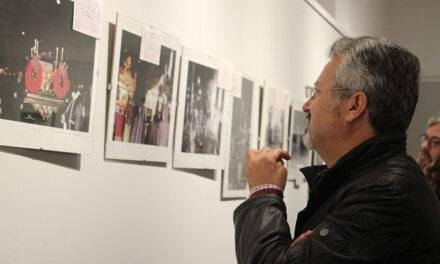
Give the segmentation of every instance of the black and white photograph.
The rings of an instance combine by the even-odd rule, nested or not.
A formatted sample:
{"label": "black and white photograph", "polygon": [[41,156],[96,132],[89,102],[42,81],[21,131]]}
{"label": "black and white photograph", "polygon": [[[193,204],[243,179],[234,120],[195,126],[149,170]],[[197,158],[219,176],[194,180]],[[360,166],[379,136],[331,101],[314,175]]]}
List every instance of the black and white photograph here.
{"label": "black and white photograph", "polygon": [[225,122],[226,114],[230,114],[231,100],[231,95],[218,87],[218,59],[190,49],[184,48],[182,55],[180,78],[179,100],[178,117],[176,127],[175,151],[173,165],[174,167],[193,168],[206,168],[213,169],[224,168],[225,138]]}
{"label": "black and white photograph", "polygon": [[242,199],[247,197],[248,193],[247,181],[245,172],[246,156],[247,148],[257,148],[258,117],[259,109],[259,90],[256,85],[255,80],[249,77],[242,77],[242,83],[241,98],[234,97],[232,107],[232,120],[230,124],[230,142],[227,157],[227,166],[223,174],[222,189],[222,198],[233,198]]}
{"label": "black and white photograph", "polygon": [[268,120],[266,128],[265,146],[272,148],[282,148],[284,141],[284,131],[285,115],[285,111],[278,109],[273,106],[269,106],[268,113]]}
{"label": "black and white photograph", "polygon": [[[20,124],[24,124],[23,129],[39,127],[42,134],[49,136],[48,131],[61,134],[70,134],[59,130],[77,131],[83,133],[83,137],[89,134],[91,126],[93,86],[95,70],[96,39],[72,29],[73,10],[74,2],[69,0],[50,1],[4,0],[0,5],[0,121],[14,121],[1,123],[14,126],[19,130]],[[45,149],[68,151],[68,144],[56,144],[59,148],[44,144],[44,137],[35,137],[35,143],[25,147],[40,147]]]}
{"label": "black and white photograph", "polygon": [[140,58],[142,23],[118,14],[116,41],[112,77],[113,84],[108,119],[108,135],[106,153],[106,157],[115,159],[140,160],[166,162],[170,160],[174,111],[176,92],[178,53],[180,46],[179,40],[163,32],[161,36],[160,59],[158,65]]}
{"label": "black and white photograph", "polygon": [[308,122],[306,114],[301,110],[302,104],[293,100],[292,104],[291,117],[291,125],[289,139],[290,145],[290,149],[289,151],[292,158],[288,162],[288,171],[290,175],[289,178],[293,178],[298,186],[299,185],[302,184],[305,180],[302,174],[299,170],[304,167],[310,166],[312,161],[312,150],[307,147],[309,145],[308,140],[309,135],[307,130]]}
{"label": "black and white photograph", "polygon": [[221,134],[224,98],[225,94],[224,90],[217,87],[218,75],[218,71],[194,62],[190,61],[188,65],[188,70],[186,92],[185,114],[182,147],[182,152],[193,153],[219,155],[221,143]]}
{"label": "black and white photograph", "polygon": [[260,133],[260,147],[267,146],[271,148],[287,148],[287,139],[288,117],[288,111],[289,113],[288,104],[289,96],[285,96],[279,99],[287,100],[284,102],[277,102],[276,99],[277,89],[275,86],[266,84],[264,88],[263,96],[261,124]]}

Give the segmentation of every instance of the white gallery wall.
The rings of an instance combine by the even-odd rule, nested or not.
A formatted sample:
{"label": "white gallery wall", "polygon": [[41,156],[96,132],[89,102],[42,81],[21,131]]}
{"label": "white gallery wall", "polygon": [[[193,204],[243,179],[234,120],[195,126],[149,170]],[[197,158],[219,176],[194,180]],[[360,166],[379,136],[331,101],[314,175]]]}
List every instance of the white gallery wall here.
{"label": "white gallery wall", "polygon": [[355,36],[370,35],[386,35],[387,22],[388,0],[316,0],[337,22],[340,27],[345,31],[347,35],[357,37]]}
{"label": "white gallery wall", "polygon": [[[340,35],[302,0],[159,0],[104,0],[103,34],[99,44],[99,66],[92,153],[88,155],[76,155],[0,147],[0,158],[0,264],[63,263],[71,264],[156,263],[235,263],[234,235],[232,212],[242,201],[220,201],[220,179],[206,172],[191,173],[148,164],[104,160],[105,125],[108,66],[110,62],[109,51],[109,23],[116,23],[116,11],[181,37],[183,45],[228,60],[243,72],[262,80],[266,79],[289,90],[294,98],[304,101],[303,86],[314,82],[326,61],[326,54],[329,44]],[[289,221],[292,229],[296,219],[296,213],[304,207],[307,199],[307,189],[304,185],[298,190],[293,190],[293,183],[286,185],[286,197]]]}
{"label": "white gallery wall", "polygon": [[421,62],[423,80],[427,81],[440,78],[440,30],[438,30],[440,23],[440,16],[437,15],[440,8],[440,2],[436,0],[421,0],[417,1],[413,0],[316,0],[333,17],[340,27],[346,31],[350,36],[375,35],[381,35],[399,43],[413,52],[418,56]]}

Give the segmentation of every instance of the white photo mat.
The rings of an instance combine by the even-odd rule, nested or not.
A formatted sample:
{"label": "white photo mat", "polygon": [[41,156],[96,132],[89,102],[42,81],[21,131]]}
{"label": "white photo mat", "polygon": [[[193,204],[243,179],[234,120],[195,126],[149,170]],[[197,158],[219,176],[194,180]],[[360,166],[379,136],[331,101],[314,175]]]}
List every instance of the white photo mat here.
{"label": "white photo mat", "polygon": [[[232,177],[239,177],[236,175],[231,175],[230,167],[234,161],[231,151],[233,144],[238,143],[232,140],[233,136],[232,133],[234,116],[232,115],[231,122],[228,122],[227,133],[227,139],[229,140],[226,151],[225,168],[222,175],[222,184],[221,199],[245,199],[249,194],[247,180],[244,188],[231,189],[230,187],[232,183],[230,181]],[[256,149],[258,146],[258,128],[260,108],[260,87],[258,82],[254,78],[244,75],[243,74],[242,91],[242,95],[245,95],[244,89],[245,81],[252,82],[252,97],[250,101],[251,103],[251,111],[249,133],[249,144],[248,148],[252,148]],[[232,101],[238,100],[242,101],[247,99],[242,96],[241,98],[234,98]],[[247,153],[245,152],[240,154],[246,157]],[[241,164],[243,171],[246,164]],[[234,109],[232,106],[232,114],[234,113]],[[235,106],[233,101],[233,107]],[[246,175],[243,175],[244,176],[246,179]]]}
{"label": "white photo mat", "polygon": [[197,65],[208,68],[216,72],[218,77],[219,60],[216,58],[188,48],[183,48],[181,60],[179,87],[178,105],[175,132],[173,163],[174,168],[207,169],[224,169],[225,163],[225,152],[227,139],[226,138],[226,122],[230,122],[232,100],[232,96],[224,90],[218,87],[218,82],[216,85],[216,89],[224,93],[223,109],[222,113],[219,151],[218,155],[214,154],[205,154],[183,151],[183,140],[185,116],[185,109],[187,101],[187,88],[189,64]]}
{"label": "white photo mat", "polygon": [[173,69],[174,73],[172,89],[172,97],[170,109],[170,117],[167,146],[163,146],[141,143],[136,143],[117,141],[113,140],[115,119],[115,107],[117,99],[118,79],[118,75],[120,64],[121,48],[123,32],[129,32],[141,38],[143,24],[137,21],[118,13],[116,30],[113,62],[110,100],[107,121],[107,129],[105,157],[109,159],[128,160],[155,162],[162,162],[171,163],[172,155],[173,135],[175,120],[175,115],[179,66],[181,47],[180,40],[177,38],[162,31],[161,40],[162,46],[170,49],[175,52],[174,65]]}
{"label": "white photo mat", "polygon": [[[94,39],[94,49],[93,66],[92,81],[90,87],[90,104],[88,124],[88,132],[71,130],[55,127],[9,120],[0,118],[0,131],[1,129],[0,145],[6,146],[53,151],[80,154],[90,154],[92,146],[92,138],[94,125],[96,89],[97,85],[98,59],[99,52],[98,47],[98,41]],[[72,18],[73,16],[73,2],[72,5]],[[19,29],[24,32],[28,29]],[[66,35],[66,32],[60,32],[61,34]],[[35,15],[41,16],[37,12]],[[68,30],[74,31],[70,27]]]}

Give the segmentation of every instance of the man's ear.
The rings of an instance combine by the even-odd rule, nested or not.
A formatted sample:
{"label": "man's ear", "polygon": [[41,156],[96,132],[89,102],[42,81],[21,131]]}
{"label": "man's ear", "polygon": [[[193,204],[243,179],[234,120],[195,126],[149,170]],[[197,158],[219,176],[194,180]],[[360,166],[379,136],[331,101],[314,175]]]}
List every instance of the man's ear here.
{"label": "man's ear", "polygon": [[346,121],[351,122],[355,120],[365,113],[367,108],[368,102],[368,98],[365,93],[361,92],[355,92],[346,102]]}

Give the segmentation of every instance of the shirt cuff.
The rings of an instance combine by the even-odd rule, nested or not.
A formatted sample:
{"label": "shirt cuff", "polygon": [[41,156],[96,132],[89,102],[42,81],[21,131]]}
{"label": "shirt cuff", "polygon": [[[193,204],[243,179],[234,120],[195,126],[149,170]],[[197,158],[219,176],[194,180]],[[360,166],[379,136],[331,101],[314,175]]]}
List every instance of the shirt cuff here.
{"label": "shirt cuff", "polygon": [[280,198],[283,198],[283,191],[279,186],[272,184],[262,184],[264,185],[259,185],[255,187],[250,190],[250,197],[253,197],[265,194],[274,194]]}

